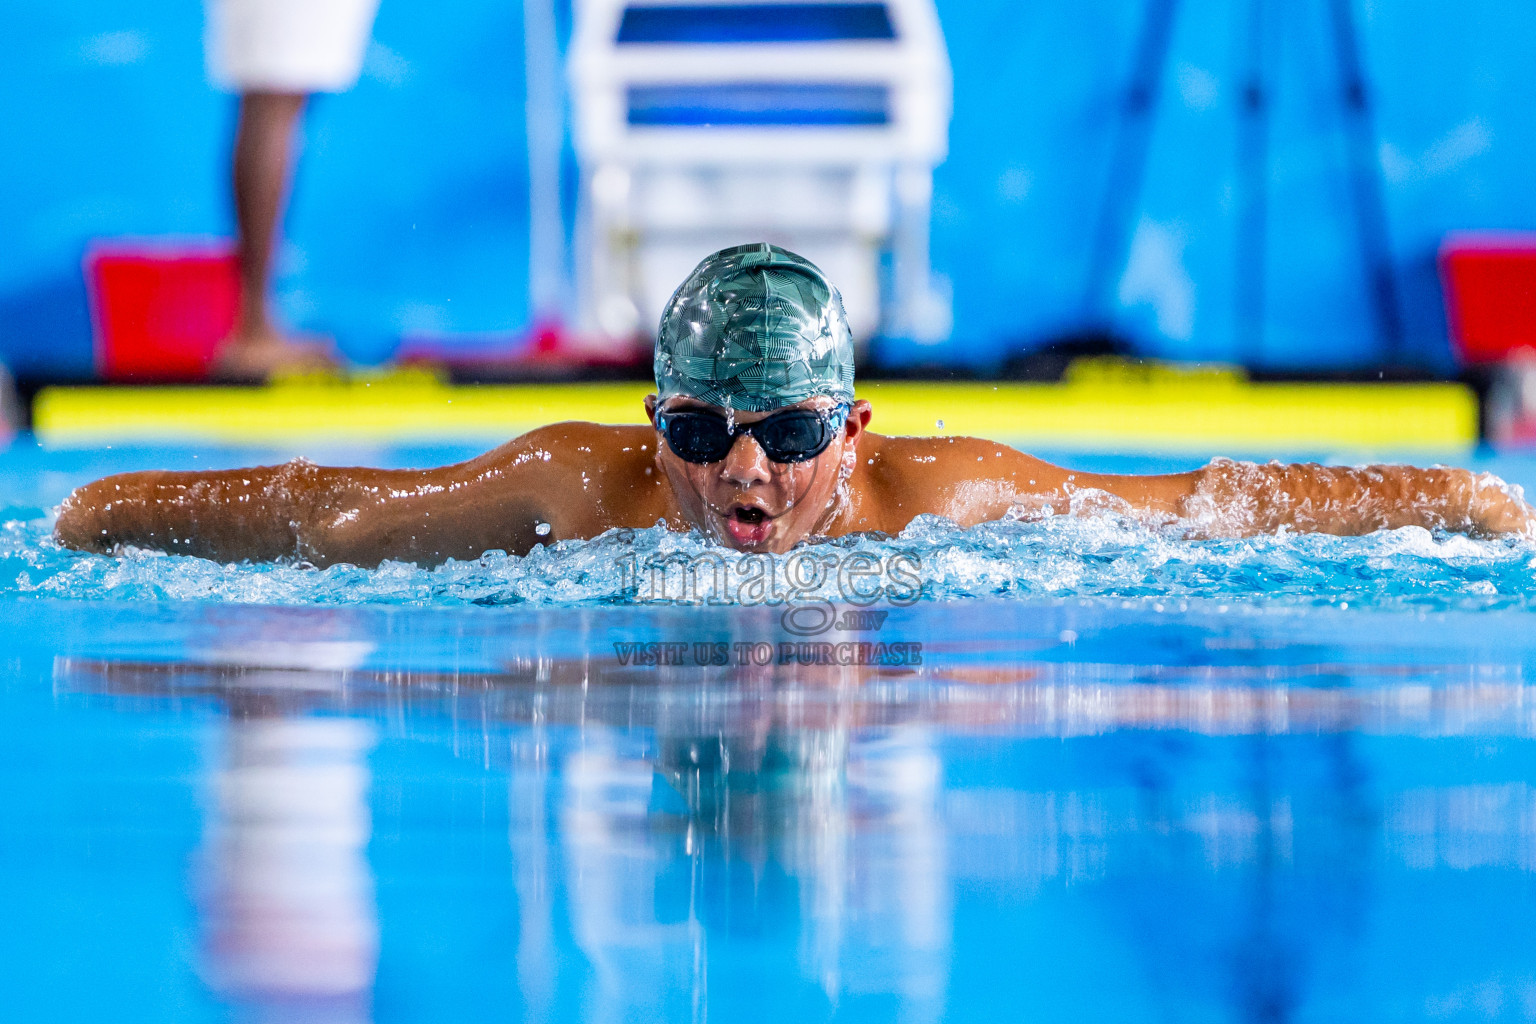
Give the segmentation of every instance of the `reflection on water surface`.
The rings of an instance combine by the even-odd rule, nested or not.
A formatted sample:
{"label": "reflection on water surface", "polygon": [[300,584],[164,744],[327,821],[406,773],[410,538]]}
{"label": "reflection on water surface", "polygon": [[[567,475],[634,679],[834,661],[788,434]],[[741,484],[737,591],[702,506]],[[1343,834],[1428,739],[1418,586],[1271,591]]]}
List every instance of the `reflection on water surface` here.
{"label": "reflection on water surface", "polygon": [[[949,1019],[1002,1011],[1275,1020],[1371,1010],[1408,1019],[1536,1016],[1536,945],[1506,924],[1532,909],[1536,814],[1532,743],[1536,698],[1517,663],[1319,661],[1278,664],[930,658],[923,666],[625,666],[610,654],[512,656],[490,671],[370,669],[371,645],[245,637],[207,646],[198,662],[56,657],[52,685],[63,706],[109,707],[117,717],[212,721],[200,771],[202,839],[186,881],[204,938],[196,966],[211,998],[268,1020],[390,1020],[401,992],[498,966],[515,1014],[542,1019]],[[501,882],[484,896],[506,920],[451,967],[433,957],[442,933],[411,926],[380,855],[373,822],[383,820],[414,875],[449,872],[464,843],[497,844]],[[436,757],[458,764],[452,821],[432,817]]]}

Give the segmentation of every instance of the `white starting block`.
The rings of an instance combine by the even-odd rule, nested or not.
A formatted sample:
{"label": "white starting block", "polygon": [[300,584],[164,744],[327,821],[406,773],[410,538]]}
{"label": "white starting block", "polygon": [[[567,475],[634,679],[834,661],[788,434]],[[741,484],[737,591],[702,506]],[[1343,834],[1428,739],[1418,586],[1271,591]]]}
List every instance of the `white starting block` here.
{"label": "white starting block", "polygon": [[576,243],[577,327],[623,347],[651,334],[672,291],[704,255],[729,245],[769,240],[816,262],[841,289],[854,337],[861,343],[876,333],[933,342],[947,337],[951,324],[948,290],[931,277],[928,244],[933,168],[946,157],[952,76],[932,0],[833,2],[829,0],[578,0],[570,66],[581,182]]}

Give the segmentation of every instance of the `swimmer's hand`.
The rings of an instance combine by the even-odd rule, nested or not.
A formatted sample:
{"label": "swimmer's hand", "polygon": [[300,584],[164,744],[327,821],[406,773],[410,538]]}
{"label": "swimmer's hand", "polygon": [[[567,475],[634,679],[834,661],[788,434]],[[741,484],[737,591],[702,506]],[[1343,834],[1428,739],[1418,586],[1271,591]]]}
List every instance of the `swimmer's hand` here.
{"label": "swimmer's hand", "polygon": [[1315,464],[1249,463],[1218,459],[1196,473],[1196,487],[1183,501],[1183,518],[1198,535],[1217,537],[1272,533],[1283,529],[1353,535],[1411,526],[1483,536],[1520,535],[1536,539],[1536,512],[1523,499],[1521,490],[1490,474],[1445,467],[1423,469],[1407,466],[1332,467]]}

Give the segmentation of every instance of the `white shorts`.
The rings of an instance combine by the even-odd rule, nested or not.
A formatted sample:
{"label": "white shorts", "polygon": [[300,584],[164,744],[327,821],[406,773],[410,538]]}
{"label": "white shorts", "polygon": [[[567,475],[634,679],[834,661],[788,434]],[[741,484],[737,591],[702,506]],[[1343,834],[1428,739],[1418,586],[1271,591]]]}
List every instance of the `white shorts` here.
{"label": "white shorts", "polygon": [[302,93],[347,91],[358,81],[379,0],[206,0],[206,54],[210,78],[220,87],[236,91],[265,91]]}

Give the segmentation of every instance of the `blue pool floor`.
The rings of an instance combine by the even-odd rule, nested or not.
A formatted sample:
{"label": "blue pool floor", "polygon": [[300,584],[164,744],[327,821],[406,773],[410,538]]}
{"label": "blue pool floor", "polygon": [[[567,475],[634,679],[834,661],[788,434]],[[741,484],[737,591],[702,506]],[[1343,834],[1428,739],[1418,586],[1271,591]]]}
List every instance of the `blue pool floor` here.
{"label": "blue pool floor", "polygon": [[[917,657],[881,665],[699,664],[693,652],[798,642],[774,608],[651,604],[430,604],[126,598],[122,590],[0,592],[0,870],[7,912],[0,939],[0,986],[9,1019],[62,1021],[905,1020],[1435,1021],[1536,1020],[1536,689],[1536,614],[1523,597],[1475,606],[1434,596],[1480,571],[1482,555],[1452,547],[1424,594],[1356,587],[1347,603],[1235,593],[1032,593],[897,605],[857,639],[918,646]],[[0,454],[0,507],[27,521],[84,478],[134,465],[235,464],[250,452],[52,453],[23,449]],[[682,644],[678,664],[638,665],[620,655],[641,643]],[[1502,552],[1499,572],[1472,582],[1518,590],[1526,562]],[[356,461],[418,461],[411,452],[352,453]],[[1086,565],[1132,557],[1101,546],[1081,555]],[[1158,468],[1157,460],[1104,460],[1103,468]]]}

